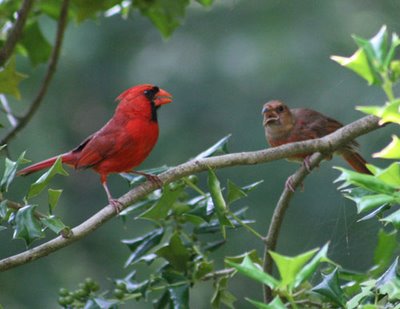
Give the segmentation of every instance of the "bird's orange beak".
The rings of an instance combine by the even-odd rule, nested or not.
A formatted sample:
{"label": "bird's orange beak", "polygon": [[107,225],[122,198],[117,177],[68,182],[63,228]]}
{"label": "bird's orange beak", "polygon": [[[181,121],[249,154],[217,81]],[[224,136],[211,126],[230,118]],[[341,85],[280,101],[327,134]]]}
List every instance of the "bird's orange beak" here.
{"label": "bird's orange beak", "polygon": [[160,89],[156,95],[154,99],[155,104],[156,106],[160,106],[172,102],[172,95],[166,91],[162,89]]}

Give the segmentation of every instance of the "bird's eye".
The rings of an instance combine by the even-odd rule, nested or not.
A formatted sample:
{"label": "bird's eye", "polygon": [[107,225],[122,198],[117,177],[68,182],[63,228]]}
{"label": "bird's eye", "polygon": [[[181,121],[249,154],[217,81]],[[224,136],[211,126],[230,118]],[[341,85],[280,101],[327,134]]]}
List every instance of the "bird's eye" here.
{"label": "bird's eye", "polygon": [[153,100],[155,96],[159,91],[159,87],[155,86],[154,87],[148,90],[145,90],[143,93],[148,99]]}
{"label": "bird's eye", "polygon": [[278,112],[283,112],[284,111],[284,107],[282,106],[278,106],[277,109]]}

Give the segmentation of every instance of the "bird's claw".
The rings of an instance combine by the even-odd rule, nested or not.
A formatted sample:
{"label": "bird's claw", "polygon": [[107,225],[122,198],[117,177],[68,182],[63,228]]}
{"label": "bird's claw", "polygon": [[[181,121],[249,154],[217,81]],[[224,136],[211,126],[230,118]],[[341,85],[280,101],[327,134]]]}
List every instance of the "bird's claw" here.
{"label": "bird's claw", "polygon": [[161,188],[163,187],[163,183],[161,179],[156,175],[145,173],[144,172],[132,171],[132,173],[140,175],[144,177],[149,181],[154,184],[158,187]]}
{"label": "bird's claw", "polygon": [[148,181],[152,182],[153,184],[157,185],[157,187],[161,188],[163,187],[163,183],[161,179],[156,175],[149,174],[145,174],[147,175],[144,175]]}
{"label": "bird's claw", "polygon": [[109,203],[115,210],[118,215],[122,210],[124,205],[118,200],[113,198],[109,198]]}
{"label": "bird's claw", "polygon": [[295,192],[295,187],[294,189],[292,177],[291,175],[290,178],[289,176],[285,183],[285,187],[286,189],[292,191],[290,192]]}
{"label": "bird's claw", "polygon": [[303,163],[304,166],[309,173],[310,173],[312,169],[310,160],[310,156],[308,156],[304,158]]}
{"label": "bird's claw", "polygon": [[[294,176],[290,176],[290,178],[289,176],[285,183],[285,188],[293,193],[294,193],[296,189],[294,185],[293,186],[293,181],[292,177]],[[303,183],[300,184],[301,188],[301,191],[304,191],[304,187]]]}

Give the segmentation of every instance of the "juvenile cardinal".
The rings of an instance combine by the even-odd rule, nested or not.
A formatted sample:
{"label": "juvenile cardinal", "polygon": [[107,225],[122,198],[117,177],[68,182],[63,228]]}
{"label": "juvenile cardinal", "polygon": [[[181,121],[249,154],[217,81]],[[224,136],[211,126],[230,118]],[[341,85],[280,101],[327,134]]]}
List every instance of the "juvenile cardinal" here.
{"label": "juvenile cardinal", "polygon": [[166,91],[156,86],[148,84],[143,84],[132,87],[119,95],[117,99],[119,103],[112,118],[98,131],[87,138],[78,146],[70,151],[24,168],[18,172],[18,175],[26,175],[49,167],[54,164],[58,157],[61,157],[63,163],[71,166],[76,169],[82,169],[91,168],[99,174],[101,182],[106,192],[109,202],[118,212],[120,205],[112,196],[107,185],[107,176],[112,173],[131,172],[145,176],[148,180],[159,183],[161,182],[157,176],[132,170],[143,162],[151,152],[157,141],[159,133],[159,128],[157,120],[157,111],[159,107],[172,101],[172,96]]}
{"label": "juvenile cardinal", "polygon": [[[263,117],[263,123],[267,140],[271,147],[275,147],[284,144],[312,139],[320,138],[329,134],[337,130],[342,127],[341,123],[318,112],[313,110],[304,108],[290,109],[283,103],[277,100],[273,100],[264,104],[262,111]],[[372,174],[366,167],[366,162],[361,155],[357,152],[358,144],[356,141],[352,141],[335,151],[339,154],[347,161],[352,168],[358,172],[366,174]],[[305,153],[289,158],[289,160],[304,161],[307,168],[307,157],[312,153]]]}

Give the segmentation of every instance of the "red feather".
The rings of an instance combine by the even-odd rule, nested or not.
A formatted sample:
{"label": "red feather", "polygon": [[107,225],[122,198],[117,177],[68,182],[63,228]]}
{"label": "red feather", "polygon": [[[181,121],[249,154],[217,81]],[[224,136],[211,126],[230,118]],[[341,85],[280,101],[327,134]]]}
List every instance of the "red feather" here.
{"label": "red feather", "polygon": [[[106,183],[107,176],[112,173],[128,172],[141,164],[147,157],[157,142],[159,131],[157,119],[157,110],[159,106],[172,102],[171,94],[153,85],[146,84],[133,87],[122,93],[118,98],[120,101],[112,118],[105,126],[82,142],[79,146],[72,150],[59,156],[56,156],[30,166],[19,171],[17,175],[26,175],[52,166],[58,157],[61,157],[63,163],[70,165],[77,169],[91,168],[100,174],[101,181],[105,189],[110,202],[118,209],[117,203],[112,198]],[[151,175],[143,174],[151,180],[156,179]]]}

